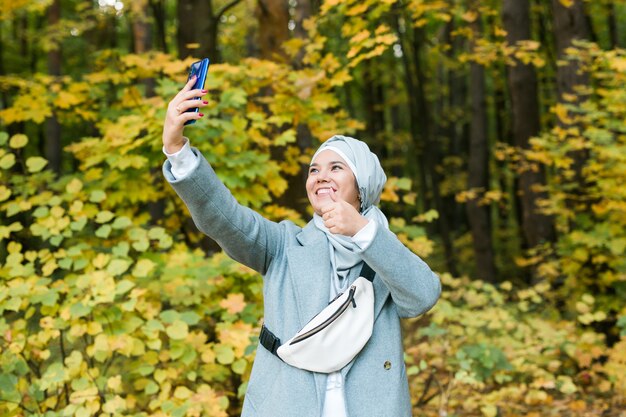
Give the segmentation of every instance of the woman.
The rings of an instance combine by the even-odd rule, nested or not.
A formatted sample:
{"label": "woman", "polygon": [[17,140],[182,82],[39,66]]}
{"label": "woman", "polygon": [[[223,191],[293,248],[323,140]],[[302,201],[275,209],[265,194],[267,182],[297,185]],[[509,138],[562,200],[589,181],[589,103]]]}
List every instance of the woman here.
{"label": "woman", "polygon": [[264,323],[279,339],[288,340],[358,276],[364,261],[374,270],[374,328],[371,338],[353,361],[337,372],[329,374],[316,373],[291,367],[259,344],[244,402],[242,416],[293,417],[384,417],[411,416],[411,406],[404,360],[399,318],[418,316],[431,308],[440,295],[440,280],[421,259],[406,248],[389,229],[386,218],[376,206],[386,178],[377,158],[362,141],[337,135],[323,144],[312,159],[306,184],[307,195],[315,213],[312,221],[302,229],[289,221],[271,222],[248,208],[239,205],[218,178],[204,157],[183,136],[184,122],[202,117],[202,113],[186,112],[190,108],[207,105],[205,101],[191,100],[207,92],[193,89],[192,78],[169,104],[163,130],[163,149],[168,158],[163,167],[164,175],[187,206],[198,228],[216,241],[234,259],[256,270],[264,276]]}

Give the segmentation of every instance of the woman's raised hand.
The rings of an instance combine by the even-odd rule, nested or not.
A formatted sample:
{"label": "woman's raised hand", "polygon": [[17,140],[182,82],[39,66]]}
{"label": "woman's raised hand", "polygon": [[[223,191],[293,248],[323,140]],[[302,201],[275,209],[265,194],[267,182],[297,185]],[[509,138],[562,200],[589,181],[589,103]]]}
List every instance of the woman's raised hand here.
{"label": "woman's raised hand", "polygon": [[204,96],[207,92],[207,90],[192,89],[197,78],[194,75],[170,102],[168,106],[165,118],[163,130],[163,143],[165,150],[169,153],[174,153],[181,149],[184,144],[183,132],[186,121],[202,118],[203,114],[199,112],[186,112],[186,110],[193,108],[206,106],[209,102],[193,98]]}
{"label": "woman's raised hand", "polygon": [[357,211],[355,207],[335,194],[334,190],[330,188],[330,196],[333,201],[321,208],[321,212],[324,223],[331,233],[352,237],[360,230],[367,225],[368,219],[363,216]]}

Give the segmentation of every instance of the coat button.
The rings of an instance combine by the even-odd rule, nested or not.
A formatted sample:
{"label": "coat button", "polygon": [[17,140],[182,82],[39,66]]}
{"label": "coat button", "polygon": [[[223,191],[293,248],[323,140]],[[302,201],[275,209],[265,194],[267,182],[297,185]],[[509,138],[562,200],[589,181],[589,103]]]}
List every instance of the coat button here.
{"label": "coat button", "polygon": [[384,369],[387,370],[389,370],[391,367],[391,362],[389,361],[385,361],[384,365]]}

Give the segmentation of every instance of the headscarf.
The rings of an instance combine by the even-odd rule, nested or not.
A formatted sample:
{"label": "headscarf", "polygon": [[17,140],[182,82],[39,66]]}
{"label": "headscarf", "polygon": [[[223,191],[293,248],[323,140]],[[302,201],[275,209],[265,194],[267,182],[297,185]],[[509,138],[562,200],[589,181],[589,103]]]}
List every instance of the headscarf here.
{"label": "headscarf", "polygon": [[[313,163],[318,154],[325,150],[332,150],[344,159],[355,176],[361,203],[360,208],[361,214],[369,220],[375,221],[379,227],[389,228],[387,219],[380,209],[375,205],[379,203],[382,191],[387,178],[381,166],[378,158],[364,142],[347,136],[335,135],[322,144],[312,158],[311,163]],[[363,261],[358,253],[360,249],[354,242],[351,237],[331,233],[326,227],[321,216],[314,214],[314,223],[318,229],[324,232],[328,240],[333,273],[331,289],[331,298],[346,288],[348,283],[347,276],[351,268]]]}

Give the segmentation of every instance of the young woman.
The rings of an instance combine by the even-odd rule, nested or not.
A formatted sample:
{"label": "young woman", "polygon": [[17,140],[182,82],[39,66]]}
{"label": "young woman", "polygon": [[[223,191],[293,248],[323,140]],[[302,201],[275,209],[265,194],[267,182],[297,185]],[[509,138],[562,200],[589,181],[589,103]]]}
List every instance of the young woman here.
{"label": "young woman", "polygon": [[411,415],[411,405],[403,356],[400,318],[415,317],[427,311],[434,305],[440,294],[440,281],[425,262],[406,248],[389,229],[386,218],[377,206],[386,178],[378,159],[363,142],[348,137],[334,136],[323,144],[312,158],[306,185],[307,194],[315,215],[303,229],[289,221],[276,223],[237,203],[229,191],[220,181],[207,161],[183,136],[184,122],[202,117],[202,113],[184,112],[189,108],[204,106],[207,102],[190,99],[204,95],[206,91],[192,90],[193,78],[169,103],[163,129],[163,149],[168,158],[163,167],[164,175],[187,206],[197,227],[213,239],[234,259],[258,271],[264,278],[264,323],[281,341],[289,339],[357,278],[365,261],[374,272],[374,328],[370,339],[354,359],[339,371],[328,374],[306,371],[287,364],[262,346],[258,347],[244,402],[242,417],[402,417]]}

